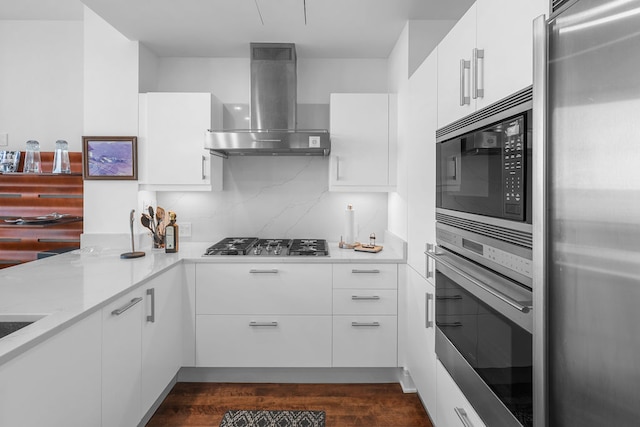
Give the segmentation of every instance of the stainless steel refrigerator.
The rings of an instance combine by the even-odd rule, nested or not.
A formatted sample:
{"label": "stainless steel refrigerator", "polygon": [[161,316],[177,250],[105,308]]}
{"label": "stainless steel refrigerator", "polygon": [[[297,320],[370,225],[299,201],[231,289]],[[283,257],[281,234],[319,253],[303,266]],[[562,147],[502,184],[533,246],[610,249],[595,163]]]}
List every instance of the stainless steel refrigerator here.
{"label": "stainless steel refrigerator", "polygon": [[554,1],[550,19],[540,18],[534,22],[534,136],[536,143],[534,147],[534,302],[535,310],[534,349],[534,418],[536,427],[593,426],[640,426],[640,0],[594,0]]}

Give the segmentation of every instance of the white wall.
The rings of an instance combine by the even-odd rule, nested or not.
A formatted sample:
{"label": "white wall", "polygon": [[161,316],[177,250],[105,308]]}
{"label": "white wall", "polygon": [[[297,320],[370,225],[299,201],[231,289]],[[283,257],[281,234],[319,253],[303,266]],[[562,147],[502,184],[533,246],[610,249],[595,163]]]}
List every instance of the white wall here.
{"label": "white wall", "polygon": [[[134,136],[138,134],[138,74],[139,58],[138,43],[128,40],[89,8],[85,7],[84,26],[84,135],[123,136]],[[84,180],[84,225],[83,246],[95,235],[106,234],[118,234],[129,235],[129,211],[137,207],[138,195],[138,181]]]}
{"label": "white wall", "polygon": [[9,146],[0,146],[0,150],[24,150],[26,141],[32,139],[38,140],[42,151],[53,151],[56,139],[68,140],[70,151],[81,151],[83,110],[83,21],[20,21],[0,20],[0,133],[8,133]]}

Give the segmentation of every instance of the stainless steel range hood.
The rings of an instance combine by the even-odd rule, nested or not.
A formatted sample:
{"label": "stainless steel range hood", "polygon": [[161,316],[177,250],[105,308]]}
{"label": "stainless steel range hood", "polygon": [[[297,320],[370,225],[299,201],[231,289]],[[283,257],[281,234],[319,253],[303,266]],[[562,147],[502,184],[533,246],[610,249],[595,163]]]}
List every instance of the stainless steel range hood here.
{"label": "stainless steel range hood", "polygon": [[297,129],[296,120],[297,78],[295,45],[290,43],[251,43],[251,125],[251,129],[210,130],[206,133],[205,146],[214,155],[225,157],[233,155],[297,155],[301,156],[308,155],[328,156],[330,149],[329,131],[322,129]]}

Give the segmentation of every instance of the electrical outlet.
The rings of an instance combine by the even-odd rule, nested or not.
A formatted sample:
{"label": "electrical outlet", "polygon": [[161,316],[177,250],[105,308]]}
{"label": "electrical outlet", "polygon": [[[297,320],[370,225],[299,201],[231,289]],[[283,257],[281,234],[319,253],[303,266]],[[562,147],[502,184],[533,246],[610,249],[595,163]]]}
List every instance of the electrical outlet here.
{"label": "electrical outlet", "polygon": [[0,132],[0,146],[8,146],[8,133],[4,133]]}
{"label": "electrical outlet", "polygon": [[179,236],[182,237],[191,237],[192,233],[192,224],[189,222],[183,222],[178,224],[179,226]]}

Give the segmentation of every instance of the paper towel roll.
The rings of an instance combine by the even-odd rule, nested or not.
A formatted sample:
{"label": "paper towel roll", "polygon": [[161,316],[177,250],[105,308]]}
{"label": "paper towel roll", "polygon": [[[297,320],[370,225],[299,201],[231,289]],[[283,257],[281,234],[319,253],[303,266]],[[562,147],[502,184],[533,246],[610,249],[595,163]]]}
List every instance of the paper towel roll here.
{"label": "paper towel roll", "polygon": [[355,211],[350,203],[345,212],[344,237],[344,242],[348,244],[352,244],[356,241],[356,236],[357,230],[356,232]]}

